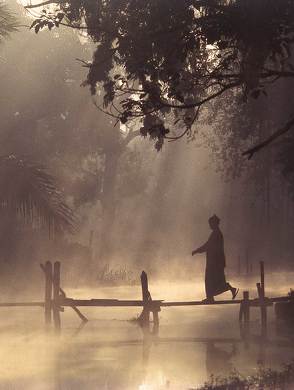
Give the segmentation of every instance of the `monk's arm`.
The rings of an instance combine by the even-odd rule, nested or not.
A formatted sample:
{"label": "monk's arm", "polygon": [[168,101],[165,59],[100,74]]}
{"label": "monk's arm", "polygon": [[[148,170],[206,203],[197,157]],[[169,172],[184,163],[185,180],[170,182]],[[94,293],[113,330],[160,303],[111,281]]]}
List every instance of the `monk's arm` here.
{"label": "monk's arm", "polygon": [[205,253],[207,251],[208,245],[208,240],[207,242],[198,248],[192,251],[192,257],[194,254],[201,253]]}

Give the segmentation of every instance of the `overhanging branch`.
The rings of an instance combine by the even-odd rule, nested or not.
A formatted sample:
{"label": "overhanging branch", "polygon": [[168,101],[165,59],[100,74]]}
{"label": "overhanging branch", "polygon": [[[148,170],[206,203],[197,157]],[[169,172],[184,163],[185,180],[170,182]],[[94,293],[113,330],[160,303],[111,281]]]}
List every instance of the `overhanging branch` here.
{"label": "overhanging branch", "polygon": [[47,5],[54,4],[58,4],[62,2],[63,1],[57,0],[48,0],[40,3],[27,5],[27,6],[23,7],[27,9],[39,8]]}
{"label": "overhanging branch", "polygon": [[294,124],[294,117],[293,119],[286,123],[286,125],[282,128],[278,130],[262,142],[249,149],[242,153],[244,156],[248,156],[248,159],[251,159],[255,153],[256,153],[273,142],[278,138],[284,134],[289,131]]}

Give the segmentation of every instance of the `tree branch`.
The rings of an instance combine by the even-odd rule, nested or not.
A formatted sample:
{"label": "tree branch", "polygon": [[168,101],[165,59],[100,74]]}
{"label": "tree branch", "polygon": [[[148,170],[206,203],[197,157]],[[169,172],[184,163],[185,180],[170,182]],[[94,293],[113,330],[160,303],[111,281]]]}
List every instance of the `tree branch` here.
{"label": "tree branch", "polygon": [[59,0],[48,0],[40,3],[27,5],[28,6],[24,6],[25,9],[30,9],[37,8],[48,5],[53,4],[57,4],[62,2]]}
{"label": "tree branch", "polygon": [[262,142],[249,149],[242,153],[242,155],[247,156],[248,156],[249,161],[253,156],[254,154],[273,142],[274,141],[282,135],[289,131],[294,124],[294,117],[293,119],[286,123],[286,125],[282,128],[278,130]]}
{"label": "tree branch", "polygon": [[218,91],[210,95],[203,99],[202,100],[187,104],[181,104],[181,105],[169,103],[168,102],[160,101],[161,107],[158,108],[159,111],[162,107],[168,107],[178,109],[188,109],[192,108],[199,107],[219,96],[223,94],[226,91],[230,89],[234,89],[236,87],[240,86],[241,83],[242,82],[238,81],[230,84],[228,84]]}
{"label": "tree branch", "polygon": [[200,105],[197,109],[195,114],[191,122],[191,123],[180,135],[172,137],[173,136],[165,136],[165,140],[166,139],[170,140],[167,142],[172,142],[180,139],[190,131],[192,127],[199,115],[200,107]]}

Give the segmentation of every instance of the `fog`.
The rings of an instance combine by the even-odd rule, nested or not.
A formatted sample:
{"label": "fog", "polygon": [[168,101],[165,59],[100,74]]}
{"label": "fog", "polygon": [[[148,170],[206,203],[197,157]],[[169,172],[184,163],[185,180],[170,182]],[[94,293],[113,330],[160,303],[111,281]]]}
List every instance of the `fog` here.
{"label": "fog", "polygon": [[[61,261],[61,285],[68,296],[78,299],[141,299],[140,276],[142,270],[148,272],[151,298],[166,300],[201,300],[204,296],[205,255],[191,256],[192,250],[206,242],[211,232],[207,221],[214,213],[219,216],[225,244],[227,278],[242,290],[247,289],[256,298],[256,284],[259,280],[259,261],[265,261],[267,295],[286,295],[293,284],[293,200],[288,182],[276,168],[271,152],[263,152],[250,162],[241,156],[245,144],[237,144],[226,153],[237,153],[231,167],[226,166],[226,157],[220,148],[226,141],[220,137],[222,123],[210,126],[211,117],[219,118],[216,106],[210,106],[197,125],[195,140],[183,138],[174,142],[166,141],[161,152],[156,152],[153,141],[137,134],[137,123],[131,130],[115,123],[115,119],[96,108],[102,102],[102,91],[94,99],[82,84],[87,76],[86,62],[92,59],[93,44],[83,35],[74,30],[64,28],[43,31],[37,35],[26,27],[32,20],[32,15],[26,14],[20,4],[10,0],[8,2],[23,26],[0,46],[0,155],[15,155],[41,165],[53,177],[76,216],[75,232],[61,231],[51,235],[47,227],[24,221],[20,215],[4,210],[0,221],[0,261],[1,301],[43,300],[44,279],[39,263]],[[88,308],[83,311],[91,321],[79,332],[79,319],[68,308],[62,316],[62,334],[57,340],[53,332],[44,332],[43,314],[40,308],[17,309],[3,308],[0,325],[1,354],[0,389],[132,389],[195,388],[205,382],[212,373],[211,365],[222,374],[229,374],[234,368],[245,374],[256,372],[259,363],[275,368],[292,358],[292,349],[284,343],[281,348],[252,343],[250,348],[241,340],[236,307],[165,308],[160,314],[160,338],[146,339],[140,328],[130,321],[140,314],[139,308]],[[274,319],[274,313],[270,308],[269,325],[273,339],[281,341]],[[252,320],[254,332],[259,333],[259,316],[256,308]],[[286,105],[281,103],[270,115],[275,119],[280,117]],[[212,360],[227,360],[226,367]],[[229,355],[232,348],[238,348],[236,354]],[[7,179],[18,187],[12,176]],[[240,175],[233,174],[240,168]]]}
{"label": "fog", "polygon": [[[40,261],[59,259],[71,265],[80,277],[82,268],[85,280],[92,279],[99,267],[109,264],[114,267],[128,267],[139,271],[144,268],[166,276],[167,270],[172,278],[180,273],[185,278],[199,261],[190,256],[192,249],[206,241],[210,231],[207,222],[208,218],[215,213],[221,218],[221,227],[224,233],[228,268],[237,269],[239,262],[244,268],[247,257],[253,265],[265,259],[269,266],[291,266],[292,234],[292,202],[285,182],[272,171],[269,184],[265,187],[251,179],[256,162],[243,162],[244,167],[242,176],[234,179],[217,170],[221,163],[203,137],[206,127],[204,120],[197,131],[196,141],[189,142],[185,139],[174,142],[166,142],[161,152],[156,152],[151,141],[138,136],[134,137],[121,151],[116,149],[125,136],[114,123],[113,119],[99,111],[95,106],[87,88],[80,86],[86,76],[86,70],[78,59],[87,61],[91,58],[91,44],[81,38],[76,32],[64,29],[52,32],[45,31],[37,35],[23,27],[1,46],[1,90],[5,91],[1,99],[1,154],[15,154],[28,157],[43,164],[58,180],[79,218],[78,232],[74,235],[65,234],[49,241],[47,231],[31,231],[29,227],[19,227],[3,218],[1,241],[3,263],[7,271],[31,267],[32,273]],[[29,24],[31,18],[23,16],[24,23]],[[91,268],[89,275],[85,270],[85,264]],[[105,165],[108,158],[112,171]],[[17,7],[17,12],[22,13],[21,7]],[[263,154],[257,161],[264,159]]]}

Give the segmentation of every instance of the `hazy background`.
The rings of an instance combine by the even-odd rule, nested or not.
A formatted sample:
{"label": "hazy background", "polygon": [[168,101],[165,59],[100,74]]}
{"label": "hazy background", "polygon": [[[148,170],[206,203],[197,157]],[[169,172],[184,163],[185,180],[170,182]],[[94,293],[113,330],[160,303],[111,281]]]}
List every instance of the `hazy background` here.
{"label": "hazy background", "polygon": [[[228,268],[230,273],[245,272],[247,258],[255,270],[259,260],[264,260],[270,269],[293,269],[293,203],[287,182],[272,164],[264,164],[271,152],[265,151],[251,161],[241,158],[242,146],[237,144],[225,154],[226,148],[218,133],[222,127],[232,125],[216,118],[217,107],[211,106],[199,126],[195,141],[188,142],[184,139],[166,144],[161,152],[156,152],[151,141],[135,135],[126,140],[126,133],[113,123],[112,118],[99,111],[94,105],[88,89],[80,86],[86,76],[87,68],[77,59],[91,60],[92,48],[85,38],[70,29],[43,31],[38,35],[23,26],[18,31],[0,47],[0,119],[0,154],[14,154],[23,155],[41,163],[55,176],[79,218],[79,230],[75,235],[63,234],[50,239],[47,230],[37,230],[3,215],[0,221],[0,273],[4,283],[8,285],[14,280],[29,282],[23,275],[24,270],[36,275],[40,272],[38,264],[47,260],[61,260],[74,284],[96,283],[98,275],[105,266],[115,269],[126,267],[134,279],[142,269],[165,278],[190,278],[203,271],[204,257],[191,257],[191,251],[204,242],[209,236],[208,219],[215,212],[221,219],[221,227],[224,233]],[[21,23],[29,25],[31,20],[23,15],[23,9],[12,0],[7,3],[21,19]],[[241,166],[239,174],[230,168],[224,168],[228,159]],[[276,107],[273,115],[277,116],[284,106]]]}

